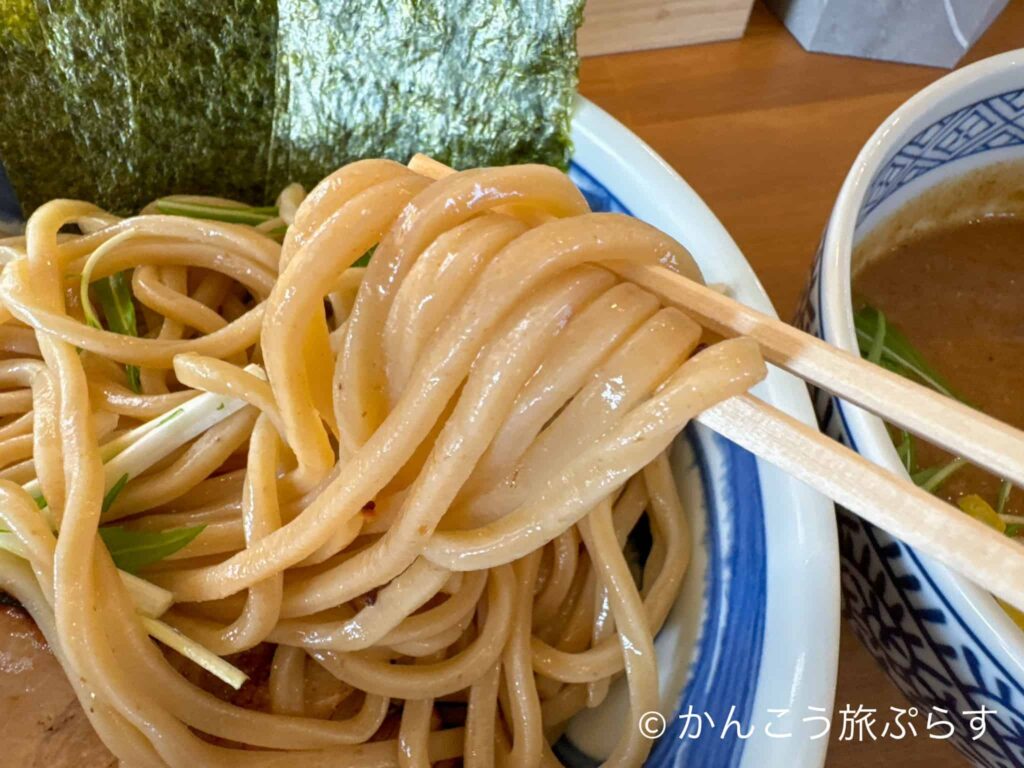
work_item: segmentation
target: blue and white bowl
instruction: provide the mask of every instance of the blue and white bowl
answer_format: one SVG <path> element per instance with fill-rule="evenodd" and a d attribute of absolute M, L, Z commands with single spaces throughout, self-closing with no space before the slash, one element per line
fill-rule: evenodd
<path fill-rule="evenodd" d="M 848 513 L 840 512 L 839 525 L 843 596 L 855 630 L 903 693 L 924 713 L 935 707 L 948 710 L 956 729 L 951 741 L 977 765 L 996 768 L 1024 765 L 1024 636 L 989 594 L 967 580 Z M 835 204 L 801 311 L 801 325 L 832 344 L 857 354 L 851 299 L 851 257 L 858 242 L 884 220 L 927 189 L 987 165 L 1024 158 L 1024 53 L 1023 49 L 988 59 L 946 76 L 908 101 L 883 123 L 858 155 Z M 899 474 L 904 471 L 881 419 L 820 391 L 814 400 L 823 429 L 873 461 Z M 984 708 L 998 712 L 987 718 L 986 736 L 976 739 L 966 713 Z"/>
<path fill-rule="evenodd" d="M 662 707 L 642 725 L 656 741 L 647 765 L 709 768 L 821 768 L 828 742 L 825 726 L 833 705 L 838 649 L 838 563 L 835 518 L 831 503 L 795 480 L 706 429 L 693 426 L 674 446 L 673 464 L 693 533 L 692 562 L 680 596 L 656 642 L 661 671 Z M 709 283 L 725 284 L 736 298 L 764 312 L 775 314 L 763 289 L 730 236 L 692 189 L 657 155 L 626 128 L 586 100 L 579 99 L 573 124 L 575 153 L 570 174 L 596 210 L 628 212 L 670 233 L 691 251 Z M 579 767 L 599 764 L 623 728 L 640 728 L 627 715 L 623 685 L 616 685 L 603 706 L 577 716 L 556 749 L 566 764 Z M 760 398 L 813 425 L 814 413 L 802 382 L 774 369 L 755 391 Z M 702 721 L 701 736 L 693 739 L 697 722 L 689 720 L 689 738 L 679 739 L 684 724 L 676 716 L 688 711 Z"/>
<path fill-rule="evenodd" d="M 831 503 L 784 473 L 702 427 L 691 427 L 674 448 L 673 463 L 694 534 L 694 558 L 680 597 L 656 643 L 660 663 L 665 731 L 653 748 L 648 766 L 700 768 L 797 768 L 823 765 L 827 744 L 822 719 L 831 716 L 838 652 L 838 565 Z M 590 102 L 579 99 L 573 123 L 574 157 L 570 174 L 596 209 L 631 213 L 669 233 L 689 249 L 709 283 L 723 283 L 738 300 L 774 316 L 768 297 L 731 237 L 695 192 L 640 139 Z M 563 761 L 572 766 L 597 765 L 623 727 L 640 727 L 628 719 L 621 683 L 600 709 L 579 714 L 556 749 Z M 814 422 L 804 383 L 774 368 L 755 393 L 808 423 Z M 687 711 L 703 717 L 701 738 L 679 738 Z M 742 736 L 733 726 L 722 736 L 729 715 L 742 726 Z"/>

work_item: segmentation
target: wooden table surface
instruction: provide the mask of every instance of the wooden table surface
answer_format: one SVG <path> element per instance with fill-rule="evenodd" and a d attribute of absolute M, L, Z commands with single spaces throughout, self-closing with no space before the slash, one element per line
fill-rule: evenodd
<path fill-rule="evenodd" d="M 760 277 L 782 318 L 791 318 L 834 199 L 858 150 L 883 119 L 914 93 L 945 74 L 944 70 L 806 53 L 767 9 L 756 5 L 745 37 L 737 41 L 585 59 L 581 71 L 581 92 L 630 127 L 686 178 L 728 229 Z M 903 768 L 943 768 L 968 764 L 947 743 L 922 739 L 859 744 L 835 740 L 835 729 L 826 765 L 835 768 L 898 764 Z M 906 706 L 901 696 L 844 623 L 836 706 L 861 704 L 887 713 L 890 706 Z M 1024 45 L 1024 0 L 1013 1 L 962 62 L 966 63 Z"/>

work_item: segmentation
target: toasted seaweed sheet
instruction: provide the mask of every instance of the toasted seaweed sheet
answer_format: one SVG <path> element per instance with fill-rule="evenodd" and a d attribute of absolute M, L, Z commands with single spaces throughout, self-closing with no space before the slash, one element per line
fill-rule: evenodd
<path fill-rule="evenodd" d="M 0 127 L 0 156 L 11 183 L 18 192 L 23 209 L 30 210 L 53 197 L 86 197 L 94 190 L 88 173 L 83 167 L 68 115 L 64 108 L 56 68 L 51 59 L 41 18 L 34 0 L 6 0 L 0 7 Z"/>
<path fill-rule="evenodd" d="M 136 134 L 132 118 L 132 88 L 126 77 L 124 42 L 120 0 L 77 0 L 73 3 L 61 2 L 37 3 L 51 59 L 53 76 L 58 85 L 63 107 L 69 118 L 70 128 L 85 167 L 74 171 L 85 173 L 95 188 L 95 198 L 106 200 L 111 207 L 119 208 L 131 199 L 130 178 L 132 174 L 131 157 Z"/>
<path fill-rule="evenodd" d="M 288 83 L 287 103 L 274 127 L 274 182 L 279 185 L 286 180 L 315 181 L 326 169 L 355 158 L 378 155 L 404 161 L 419 150 L 456 167 L 535 161 L 566 167 L 569 159 L 569 121 L 578 68 L 574 36 L 582 14 L 581 0 L 408 0 L 386 4 L 378 0 L 283 0 L 279 1 L 278 60 L 286 71 L 277 78 Z"/>
<path fill-rule="evenodd" d="M 138 133 L 134 178 L 139 184 L 134 200 L 137 204 L 171 193 L 204 193 L 256 202 L 274 198 L 277 191 L 265 187 L 268 143 L 273 118 L 276 0 L 149 0 L 124 4 L 126 11 L 128 81 L 137 85 L 135 116 Z"/>
<path fill-rule="evenodd" d="M 5 0 L 0 11 L 0 156 L 26 213 L 52 197 L 81 197 L 123 213 L 162 195 L 184 192 L 220 195 L 258 204 L 269 202 L 292 179 L 310 185 L 337 166 L 360 157 L 385 156 L 404 161 L 420 150 L 457 167 L 535 161 L 566 167 L 570 155 L 569 126 L 578 68 L 575 38 L 584 0 L 161 0 Z"/>

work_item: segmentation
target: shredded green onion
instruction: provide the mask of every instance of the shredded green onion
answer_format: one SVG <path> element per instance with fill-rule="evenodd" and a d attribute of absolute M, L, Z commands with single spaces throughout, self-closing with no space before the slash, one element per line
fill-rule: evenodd
<path fill-rule="evenodd" d="M 129 478 L 128 474 L 124 473 L 106 493 L 103 499 L 101 509 L 101 513 L 106 513 L 110 508 L 126 484 Z"/>
<path fill-rule="evenodd" d="M 157 426 L 163 426 L 181 415 L 185 412 L 183 407 L 178 407 L 165 415 L 157 422 Z M 224 407 L 224 403 L 221 403 L 220 407 Z"/>
<path fill-rule="evenodd" d="M 897 452 L 904 467 L 909 474 L 913 475 L 916 470 L 916 443 L 912 435 L 905 430 L 901 430 L 901 440 L 897 447 Z"/>
<path fill-rule="evenodd" d="M 920 353 L 901 332 L 890 324 L 882 310 L 866 305 L 853 315 L 858 342 L 862 356 L 900 375 L 918 380 L 941 394 L 964 402 L 963 398 L 957 395 L 939 373 L 932 368 Z M 914 482 L 929 492 L 936 492 L 945 481 L 966 464 L 965 459 L 957 458 L 941 466 L 917 470 L 916 461 L 915 439 L 907 431 L 901 430 L 896 450 L 901 462 Z M 1000 514 L 1005 510 L 1012 488 L 1011 484 L 1005 481 L 1001 485 L 995 511 Z"/>
<path fill-rule="evenodd" d="M 195 218 L 254 226 L 278 217 L 277 207 L 259 207 L 219 205 L 206 203 L 185 202 L 168 198 L 161 198 L 155 202 L 156 209 L 163 214 Z"/>
<path fill-rule="evenodd" d="M 142 615 L 141 620 L 149 635 L 188 658 L 237 690 L 248 680 L 248 676 L 240 670 L 168 624 Z"/>
<path fill-rule="evenodd" d="M 956 458 L 945 465 L 937 467 L 933 467 L 922 470 L 911 477 L 913 481 L 923 489 L 929 492 L 934 492 L 938 490 L 944 482 L 967 463 L 965 459 L 961 458 Z"/>
<path fill-rule="evenodd" d="M 876 310 L 877 314 L 876 329 L 874 337 L 867 355 L 868 361 L 877 364 L 880 362 L 885 345 L 887 326 L 885 315 L 881 312 Z"/>
<path fill-rule="evenodd" d="M 997 513 L 1002 514 L 1006 508 L 1013 486 L 1009 481 L 1003 480 L 998 494 L 996 508 Z"/>

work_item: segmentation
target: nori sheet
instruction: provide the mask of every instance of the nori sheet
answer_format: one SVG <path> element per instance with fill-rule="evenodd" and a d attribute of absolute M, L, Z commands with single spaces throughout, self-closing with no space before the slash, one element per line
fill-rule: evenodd
<path fill-rule="evenodd" d="M 265 189 L 268 142 L 273 119 L 276 0 L 148 0 L 125 3 L 126 12 L 128 79 L 136 85 L 136 113 L 139 135 L 136 178 L 140 185 L 135 200 L 144 202 L 171 193 L 211 194 L 253 202 L 272 201 L 277 192 Z"/>
<path fill-rule="evenodd" d="M 327 170 L 352 159 L 377 155 L 405 161 L 419 150 L 457 168 L 534 161 L 567 167 L 570 153 L 568 131 L 578 72 L 575 34 L 582 17 L 582 0 L 279 0 L 278 39 L 279 82 L 288 82 L 287 105 L 275 126 L 272 187 L 291 180 L 312 183 Z"/>
<path fill-rule="evenodd" d="M 83 170 L 96 189 L 92 199 L 102 199 L 112 208 L 123 208 L 133 200 L 133 180 L 136 175 L 132 162 L 137 132 L 134 123 L 132 89 L 125 70 L 125 53 L 120 0 L 51 0 L 39 4 L 40 16 L 52 63 L 52 71 L 59 88 L 64 110 L 69 117 L 71 130 L 85 166 Z"/>
<path fill-rule="evenodd" d="M 27 213 L 51 197 L 81 197 L 119 212 L 129 212 L 156 197 L 177 192 L 206 193 L 266 204 L 290 180 L 311 184 L 341 164 L 360 157 L 385 156 L 404 161 L 421 150 L 457 167 L 536 161 L 566 167 L 570 155 L 569 124 L 578 68 L 574 35 L 583 15 L 581 0 L 45 0 L 4 0 L 0 8 L 0 157 Z"/>
<path fill-rule="evenodd" d="M 23 211 L 28 212 L 49 199 L 57 197 L 87 197 L 94 191 L 89 174 L 82 164 L 68 114 L 64 108 L 56 68 L 52 62 L 39 12 L 34 0 L 5 0 L 0 6 L 0 160 L 4 160 L 6 174 L 18 194 Z"/>

